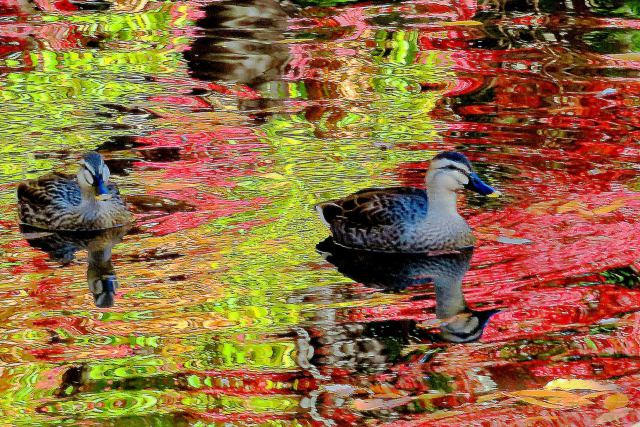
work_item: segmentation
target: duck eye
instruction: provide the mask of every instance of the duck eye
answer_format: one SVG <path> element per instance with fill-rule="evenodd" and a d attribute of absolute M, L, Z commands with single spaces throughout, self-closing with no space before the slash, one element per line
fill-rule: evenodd
<path fill-rule="evenodd" d="M 447 165 L 442 167 L 439 169 L 443 169 L 454 170 L 461 173 L 463 175 L 467 177 L 469 177 L 470 173 L 463 169 L 454 165 L 450 164 Z"/>

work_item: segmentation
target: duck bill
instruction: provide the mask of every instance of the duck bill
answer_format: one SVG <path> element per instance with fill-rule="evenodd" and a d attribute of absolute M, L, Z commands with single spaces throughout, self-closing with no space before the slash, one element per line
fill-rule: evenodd
<path fill-rule="evenodd" d="M 469 183 L 464 187 L 479 194 L 490 197 L 498 197 L 502 194 L 487 184 L 474 172 L 469 175 Z"/>
<path fill-rule="evenodd" d="M 94 298 L 95 305 L 100 308 L 108 308 L 113 306 L 115 302 L 116 291 L 118 287 L 117 279 L 112 275 L 110 276 L 104 276 L 89 282 L 89 288 Z"/>
<path fill-rule="evenodd" d="M 105 201 L 111 199 L 111 194 L 110 194 L 108 189 L 102 180 L 99 180 L 96 186 L 96 200 L 101 201 Z"/>

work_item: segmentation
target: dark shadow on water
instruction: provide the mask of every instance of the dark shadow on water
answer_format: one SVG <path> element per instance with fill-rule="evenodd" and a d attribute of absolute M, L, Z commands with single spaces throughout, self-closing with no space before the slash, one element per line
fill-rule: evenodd
<path fill-rule="evenodd" d="M 75 259 L 76 253 L 80 250 L 87 250 L 87 281 L 88 287 L 94 298 L 95 305 L 100 308 L 112 307 L 115 302 L 115 294 L 118 284 L 115 270 L 112 263 L 112 248 L 124 238 L 130 228 L 122 227 L 96 232 L 49 232 L 23 225 L 21 230 L 30 245 L 47 253 L 53 261 L 66 265 L 70 264 Z"/>
<path fill-rule="evenodd" d="M 222 1 L 207 5 L 204 9 L 205 16 L 197 21 L 201 36 L 195 39 L 185 57 L 188 62 L 190 73 L 200 80 L 242 83 L 254 88 L 259 85 L 280 78 L 290 59 L 288 45 L 284 43 L 287 20 L 294 9 L 280 2 L 273 0 L 244 0 L 240 1 Z"/>
<path fill-rule="evenodd" d="M 473 249 L 466 250 L 456 253 L 434 256 L 415 254 L 392 254 L 353 250 L 336 245 L 330 237 L 316 245 L 317 250 L 344 275 L 369 287 L 377 288 L 387 292 L 410 291 L 412 287 L 433 286 L 436 300 L 436 317 L 442 321 L 439 332 L 431 337 L 436 340 L 457 343 L 474 342 L 480 338 L 489 319 L 497 310 L 476 311 L 468 307 L 462 291 L 462 281 L 470 266 Z"/>
<path fill-rule="evenodd" d="M 267 110 L 283 108 L 283 93 L 287 93 L 286 84 L 282 81 L 291 60 L 289 45 L 286 41 L 289 18 L 296 15 L 297 8 L 291 4 L 274 0 L 253 0 L 231 1 L 226 0 L 206 5 L 203 9 L 205 16 L 195 23 L 199 27 L 198 36 L 192 42 L 189 50 L 184 53 L 190 75 L 196 79 L 211 82 L 215 85 L 241 85 L 260 92 L 262 96 L 250 97 L 242 97 L 237 100 L 237 108 L 244 112 L 253 112 L 252 118 L 257 121 L 261 121 L 271 114 Z M 208 90 L 197 90 L 192 93 L 207 99 Z"/>
<path fill-rule="evenodd" d="M 335 420 L 342 411 L 349 412 L 344 400 L 331 391 L 347 384 L 354 389 L 369 389 L 383 378 L 395 378 L 388 383 L 395 384 L 399 373 L 414 369 L 430 390 L 448 393 L 453 390 L 453 379 L 431 364 L 433 357 L 451 346 L 475 342 L 480 339 L 489 320 L 498 310 L 474 310 L 467 305 L 462 290 L 462 281 L 469 268 L 473 253 L 472 249 L 451 254 L 436 256 L 389 254 L 352 250 L 335 245 L 329 237 L 316 246 L 318 252 L 342 274 L 358 283 L 340 283 L 301 290 L 290 295 L 286 303 L 309 305 L 309 309 L 299 327 L 295 327 L 287 337 L 295 340 L 297 365 L 317 382 L 317 389 L 307 393 L 305 404 L 315 420 Z M 365 289 L 361 285 L 400 296 L 380 303 L 380 293 Z M 431 302 L 435 296 L 435 319 L 425 320 L 431 317 L 434 308 Z M 413 350 L 411 346 L 419 346 L 420 350 Z M 376 301 L 372 306 L 368 300 Z"/>

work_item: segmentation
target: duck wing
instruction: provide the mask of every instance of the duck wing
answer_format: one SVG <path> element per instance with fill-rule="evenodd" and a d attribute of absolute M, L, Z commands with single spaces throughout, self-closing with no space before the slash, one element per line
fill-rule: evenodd
<path fill-rule="evenodd" d="M 73 176 L 56 173 L 51 173 L 40 178 L 23 182 L 18 185 L 17 196 L 20 204 L 27 204 L 33 207 L 45 207 L 63 202 L 67 205 L 78 205 L 81 201 L 81 195 L 79 187 Z"/>
<path fill-rule="evenodd" d="M 389 188 L 370 188 L 362 190 L 344 198 L 319 204 L 316 208 L 323 221 L 330 227 L 339 221 L 344 226 L 358 228 L 369 228 L 377 226 L 381 226 L 415 222 L 425 217 L 428 209 L 428 198 L 425 190 L 411 187 L 393 187 Z"/>
<path fill-rule="evenodd" d="M 57 173 L 52 173 L 36 179 L 23 182 L 18 185 L 17 196 L 20 203 L 26 203 L 36 207 L 44 207 L 54 205 L 61 204 L 65 207 L 75 206 L 80 204 L 82 199 L 81 192 L 75 176 Z M 110 194 L 115 197 L 120 198 L 120 194 L 116 184 L 109 182 L 106 186 Z"/>

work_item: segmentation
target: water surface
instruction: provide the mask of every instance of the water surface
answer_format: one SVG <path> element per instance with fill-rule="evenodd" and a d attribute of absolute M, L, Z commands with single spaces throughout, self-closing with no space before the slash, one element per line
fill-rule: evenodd
<path fill-rule="evenodd" d="M 327 0 L 277 1 L 0 0 L 0 338 L 0 416 L 6 426 L 197 426 L 220 425 L 308 426 L 375 425 L 491 426 L 632 425 L 640 421 L 639 179 L 640 12 L 635 1 L 422 1 L 357 3 Z M 370 186 L 422 185 L 428 162 L 438 151 L 454 149 L 466 152 L 483 178 L 506 194 L 496 201 L 464 193 L 459 206 L 480 240 L 473 254 L 441 259 L 375 258 L 329 251 L 327 231 L 313 213 L 314 203 Z M 54 170 L 74 172 L 81 154 L 90 150 L 100 150 L 138 219 L 125 237 L 116 234 L 99 241 L 27 241 L 17 226 L 15 184 Z M 96 276 L 112 276 L 118 288 L 110 306 L 95 281 Z M 548 383 L 564 379 L 581 379 L 582 383 Z"/>

